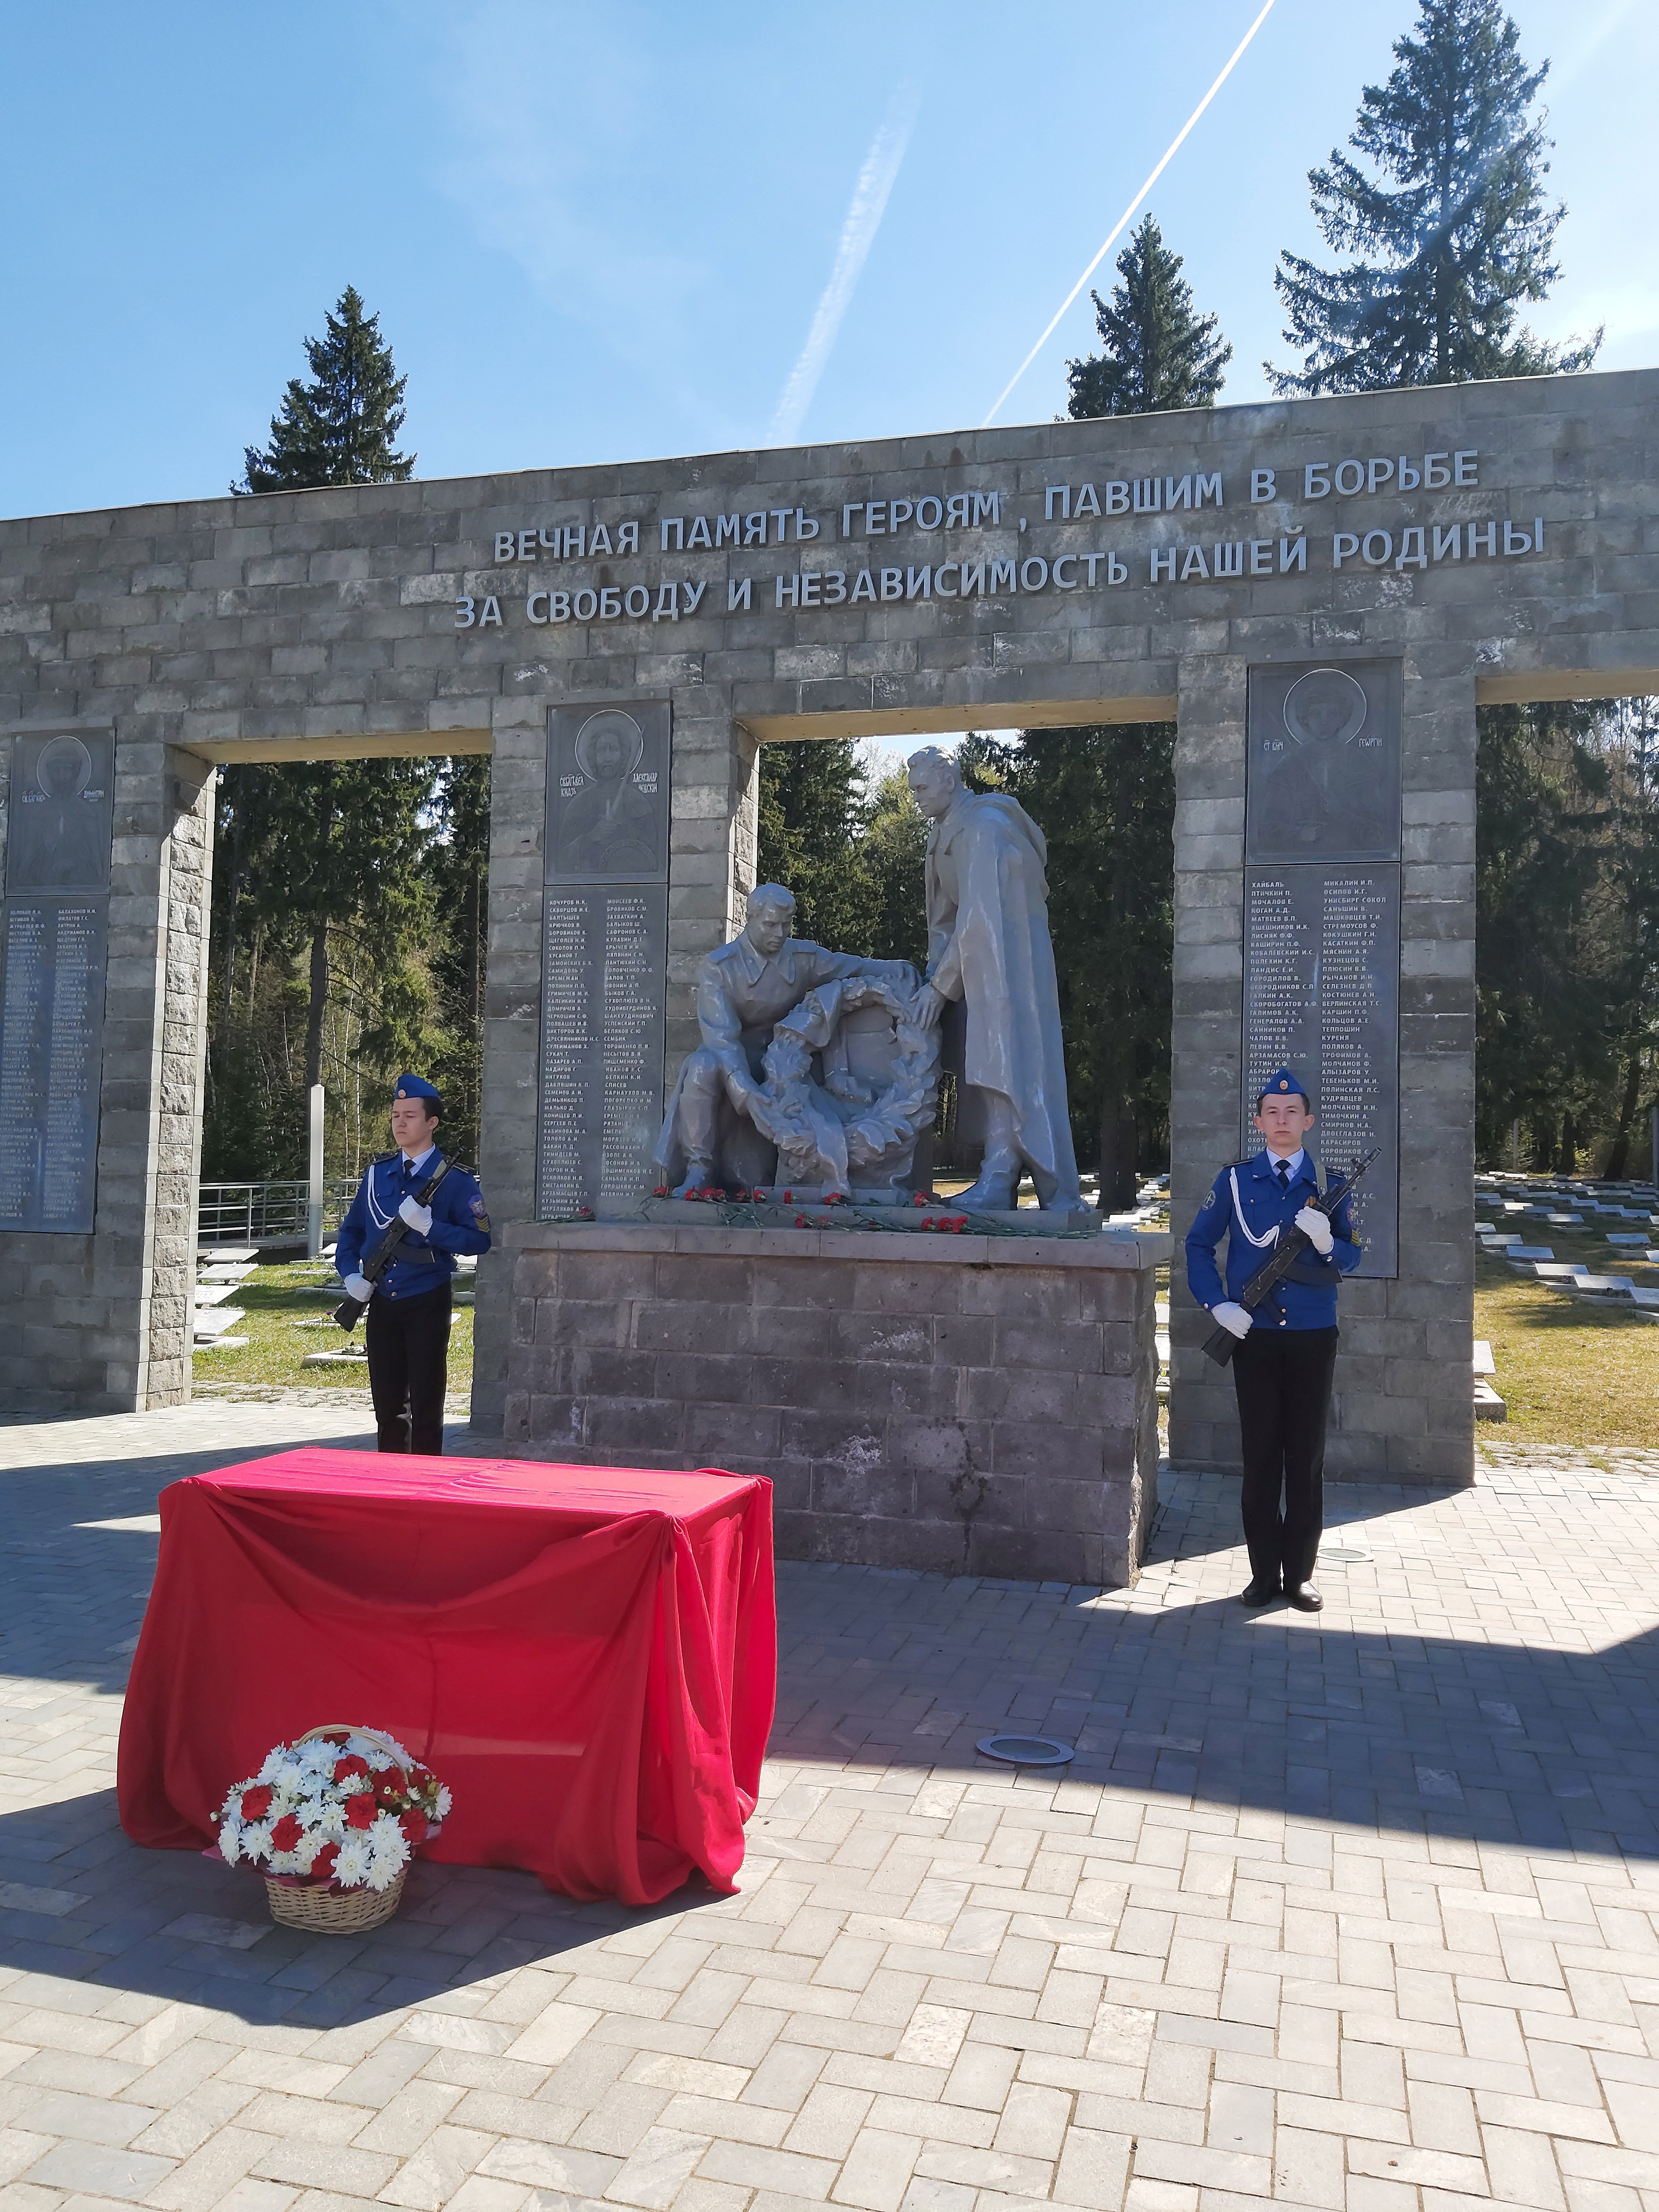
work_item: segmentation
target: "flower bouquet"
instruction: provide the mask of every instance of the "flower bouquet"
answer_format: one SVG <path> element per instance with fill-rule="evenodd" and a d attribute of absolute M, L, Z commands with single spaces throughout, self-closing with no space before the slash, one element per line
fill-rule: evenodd
<path fill-rule="evenodd" d="M 313 1932 L 357 1932 L 378 1925 L 395 1914 L 414 1848 L 436 1833 L 451 1808 L 451 1792 L 392 1739 L 373 1730 L 329 1724 L 273 1748 L 258 1774 L 232 1788 L 218 1817 L 218 1849 L 228 1864 L 244 1861 L 263 1870 L 272 1919 Z"/>

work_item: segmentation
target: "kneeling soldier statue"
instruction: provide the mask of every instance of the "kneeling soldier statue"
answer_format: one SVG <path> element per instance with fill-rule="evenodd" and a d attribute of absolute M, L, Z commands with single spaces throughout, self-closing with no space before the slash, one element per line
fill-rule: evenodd
<path fill-rule="evenodd" d="M 455 1255 L 482 1254 L 490 1248 L 489 1224 L 478 1183 L 471 1174 L 446 1162 L 434 1144 L 442 1107 L 439 1093 L 423 1078 L 407 1073 L 398 1078 L 390 1115 L 397 1149 L 374 1160 L 337 1237 L 336 1264 L 349 1298 L 367 1305 L 366 1342 L 380 1452 L 441 1455 Z M 381 1246 L 394 1223 L 401 1229 L 392 1255 L 383 1265 L 365 1258 Z M 366 1263 L 378 1266 L 373 1279 L 360 1272 Z"/>
<path fill-rule="evenodd" d="M 1291 1070 L 1280 1068 L 1258 1097 L 1255 1122 L 1266 1149 L 1222 1170 L 1185 1240 L 1187 1278 L 1194 1296 L 1239 1343 L 1231 1360 L 1243 1437 L 1243 1521 L 1252 1577 L 1241 1601 L 1262 1606 L 1283 1594 L 1298 1609 L 1316 1613 L 1323 1602 L 1311 1579 L 1322 1529 L 1322 1467 L 1338 1336 L 1336 1310 L 1340 1278 L 1360 1261 L 1346 1195 L 1326 1214 L 1311 1202 L 1320 1194 L 1316 1168 L 1304 1142 L 1316 1119 L 1304 1087 Z M 1237 1300 L 1285 1230 L 1293 1224 L 1311 1244 L 1253 1314 Z M 1224 1287 L 1216 1265 L 1215 1251 L 1224 1232 L 1229 1237 Z"/>

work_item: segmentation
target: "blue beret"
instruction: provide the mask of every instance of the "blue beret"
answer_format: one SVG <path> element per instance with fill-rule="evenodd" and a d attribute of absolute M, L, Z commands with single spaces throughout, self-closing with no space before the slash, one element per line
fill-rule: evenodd
<path fill-rule="evenodd" d="M 1305 1085 L 1298 1076 L 1286 1067 L 1282 1066 L 1272 1073 L 1261 1086 L 1261 1097 L 1291 1094 L 1299 1095 L 1311 1111 L 1311 1102 Z"/>
<path fill-rule="evenodd" d="M 422 1077 L 406 1072 L 398 1079 L 394 1091 L 394 1099 L 420 1099 L 430 1102 L 435 1108 L 441 1109 L 441 1097 L 436 1089 Z"/>

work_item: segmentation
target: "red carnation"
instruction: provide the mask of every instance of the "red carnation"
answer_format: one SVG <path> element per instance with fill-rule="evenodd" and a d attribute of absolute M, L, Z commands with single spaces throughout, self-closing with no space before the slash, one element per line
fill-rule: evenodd
<path fill-rule="evenodd" d="M 291 1852 L 296 1849 L 305 1832 L 303 1825 L 295 1814 L 290 1813 L 283 1816 L 273 1826 L 271 1832 L 271 1845 L 276 1851 Z"/>
<path fill-rule="evenodd" d="M 793 1225 L 798 1228 L 805 1228 L 809 1225 L 805 1217 L 802 1215 L 796 1215 Z"/>
<path fill-rule="evenodd" d="M 654 1198 L 660 1199 L 666 1198 L 669 1194 L 669 1186 L 664 1185 L 653 1188 L 652 1194 Z"/>
<path fill-rule="evenodd" d="M 314 1856 L 310 1871 L 313 1876 L 323 1880 L 332 1879 L 337 1857 L 338 1844 L 331 1841 L 324 1845 Z"/>
<path fill-rule="evenodd" d="M 371 1771 L 366 1759 L 360 1755 L 354 1754 L 342 1759 L 335 1763 L 332 1780 L 337 1784 L 356 1777 L 368 1777 Z"/>
<path fill-rule="evenodd" d="M 411 1846 L 420 1844 L 427 1834 L 428 1824 L 425 1814 L 418 1809 L 411 1809 L 404 1813 L 400 1819 L 399 1825 L 403 1833 Z"/>
<path fill-rule="evenodd" d="M 252 1821 L 262 1819 L 270 1808 L 274 1798 L 274 1790 L 270 1786 L 257 1785 L 243 1792 L 240 1802 L 241 1815 L 244 1820 Z"/>
<path fill-rule="evenodd" d="M 373 1793 L 364 1792 L 353 1795 L 346 1800 L 344 1810 L 348 1826 L 356 1830 L 366 1830 L 373 1824 L 378 1810 Z"/>

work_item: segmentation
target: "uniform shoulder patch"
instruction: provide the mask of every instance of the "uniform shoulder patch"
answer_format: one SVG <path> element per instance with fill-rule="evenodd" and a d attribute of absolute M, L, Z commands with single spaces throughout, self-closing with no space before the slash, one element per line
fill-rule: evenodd
<path fill-rule="evenodd" d="M 489 1218 L 481 1193 L 473 1195 L 469 1201 L 470 1210 L 480 1229 L 488 1231 L 489 1227 Z"/>

